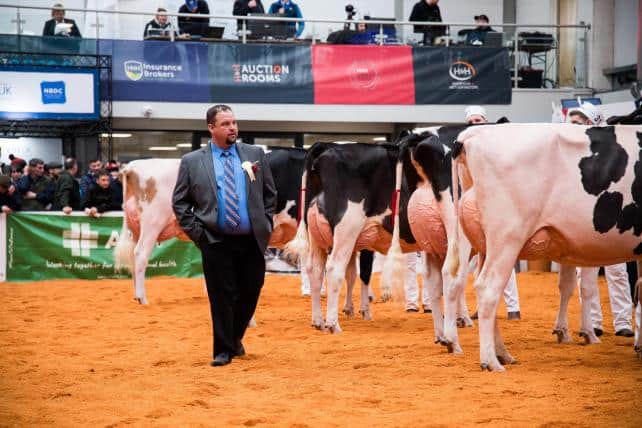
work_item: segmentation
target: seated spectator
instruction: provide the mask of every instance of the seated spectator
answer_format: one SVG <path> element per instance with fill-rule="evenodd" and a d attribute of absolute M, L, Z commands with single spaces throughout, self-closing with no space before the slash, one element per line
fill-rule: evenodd
<path fill-rule="evenodd" d="M 482 15 L 475 16 L 474 19 L 477 26 L 473 30 L 468 32 L 466 36 L 466 43 L 472 45 L 483 45 L 485 41 L 488 32 L 494 32 L 496 31 L 489 26 L 489 18 L 484 14 L 480 14 Z"/>
<path fill-rule="evenodd" d="M 76 37 L 80 38 L 81 35 L 75 21 L 71 19 L 64 18 L 65 14 L 64 6 L 60 3 L 57 3 L 53 5 L 51 13 L 52 19 L 46 21 L 43 30 L 43 36 L 55 36 Z"/>
<path fill-rule="evenodd" d="M 264 14 L 265 12 L 264 8 L 262 4 L 261 0 L 235 0 L 233 8 L 233 15 L 238 16 L 246 16 L 250 14 Z M 237 20 L 237 31 L 242 31 L 243 27 L 243 20 Z"/>
<path fill-rule="evenodd" d="M 44 175 L 44 161 L 38 158 L 34 158 L 29 161 L 29 169 L 28 174 L 23 176 L 18 182 L 16 187 L 22 198 L 22 209 L 26 211 L 43 211 L 48 209 L 53 200 L 54 192 L 54 184 L 52 180 Z"/>
<path fill-rule="evenodd" d="M 270 7 L 268 13 L 272 15 L 282 15 L 288 18 L 303 18 L 301 10 L 299 6 L 290 0 L 277 0 Z M 297 39 L 301 36 L 304 30 L 305 24 L 302 20 L 301 22 L 288 22 L 287 25 L 290 34 L 294 35 Z"/>
<path fill-rule="evenodd" d="M 414 6 L 408 21 L 443 22 L 438 4 L 439 0 L 419 0 Z M 423 33 L 423 44 L 428 46 L 433 44 L 435 39 L 446 34 L 446 26 L 432 26 L 414 25 L 414 33 Z"/>
<path fill-rule="evenodd" d="M 110 184 L 110 174 L 106 170 L 102 169 L 97 174 L 97 180 L 96 185 L 87 193 L 83 199 L 82 207 L 88 216 L 99 217 L 101 213 L 120 209 L 114 202 L 114 191 Z"/>
<path fill-rule="evenodd" d="M 96 183 L 96 174 L 101 170 L 102 166 L 102 162 L 97 159 L 91 159 L 89 162 L 89 170 L 81 178 L 80 183 L 80 187 L 81 197 L 88 193 L 91 188 L 95 187 Z"/>
<path fill-rule="evenodd" d="M 144 29 L 143 39 L 150 37 L 155 36 L 170 36 L 170 32 L 173 31 L 173 27 L 167 16 L 167 10 L 159 7 L 156 14 L 154 19 L 153 19 L 147 23 Z M 176 35 L 175 30 L 174 33 Z"/>
<path fill-rule="evenodd" d="M 20 210 L 20 193 L 16 191 L 16 189 L 12 182 L 9 176 L 4 175 L 0 177 L 0 207 L 3 213 L 9 213 Z"/>
<path fill-rule="evenodd" d="M 62 210 L 65 214 L 69 214 L 74 210 L 79 210 L 81 206 L 80 188 L 77 180 L 75 177 L 78 171 L 78 166 L 77 161 L 73 158 L 67 158 L 64 165 L 65 169 L 61 172 L 57 181 L 56 182 L 53 206 L 52 210 Z"/>
<path fill-rule="evenodd" d="M 178 16 L 178 25 L 180 32 L 192 35 L 202 36 L 206 35 L 207 30 L 209 26 L 209 18 L 184 17 Z M 185 0 L 185 2 L 179 9 L 178 13 L 185 13 L 209 15 L 210 11 L 207 2 L 203 0 Z"/>
<path fill-rule="evenodd" d="M 476 105 L 470 105 L 465 110 L 465 119 L 467 124 L 479 124 L 488 123 L 486 111 L 483 107 Z"/>
<path fill-rule="evenodd" d="M 115 161 L 112 166 L 110 160 L 110 166 L 107 167 L 107 170 L 110 174 L 110 185 L 113 191 L 114 198 L 113 201 L 118 210 L 122 209 L 123 197 L 123 191 L 122 182 L 120 181 L 119 168 Z"/>

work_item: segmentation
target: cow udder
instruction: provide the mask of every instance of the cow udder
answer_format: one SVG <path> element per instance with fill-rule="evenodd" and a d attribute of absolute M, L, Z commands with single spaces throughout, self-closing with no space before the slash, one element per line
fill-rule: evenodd
<path fill-rule="evenodd" d="M 422 251 L 442 257 L 445 257 L 447 250 L 447 240 L 446 231 L 441 216 L 437 202 L 431 189 L 426 187 L 421 187 L 414 191 L 408 203 L 408 219 L 412 233 Z"/>

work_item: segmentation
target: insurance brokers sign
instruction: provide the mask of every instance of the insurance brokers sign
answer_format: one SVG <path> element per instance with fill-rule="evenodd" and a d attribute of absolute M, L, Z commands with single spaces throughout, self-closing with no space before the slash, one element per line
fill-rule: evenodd
<path fill-rule="evenodd" d="M 13 120 L 36 119 L 94 119 L 98 117 L 98 73 L 94 70 L 86 69 L 64 70 L 59 68 L 35 67 L 31 68 L 2 66 L 0 70 L 0 118 Z"/>

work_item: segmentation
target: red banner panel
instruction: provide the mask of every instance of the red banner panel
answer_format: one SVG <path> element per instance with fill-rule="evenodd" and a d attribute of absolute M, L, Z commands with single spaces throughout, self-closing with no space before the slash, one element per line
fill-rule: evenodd
<path fill-rule="evenodd" d="M 401 104 L 410 105 L 415 104 L 415 93 L 412 48 L 407 46 L 383 46 L 317 45 L 312 47 L 312 68 L 314 80 L 315 104 L 385 104 L 390 105 Z"/>

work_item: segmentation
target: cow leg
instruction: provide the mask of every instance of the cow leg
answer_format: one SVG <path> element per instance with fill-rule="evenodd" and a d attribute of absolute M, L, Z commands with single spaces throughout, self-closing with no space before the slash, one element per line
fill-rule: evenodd
<path fill-rule="evenodd" d="M 501 248 L 494 248 L 489 245 L 487 256 L 479 276 L 475 282 L 478 308 L 480 344 L 480 365 L 482 370 L 497 371 L 506 371 L 497 358 L 496 337 L 500 334 L 495 332 L 496 317 L 499 300 L 508 281 L 518 255 L 519 249 L 505 245 Z M 502 343 L 500 345 L 501 356 L 509 355 Z M 509 240 L 497 238 L 497 242 L 509 242 Z"/>
<path fill-rule="evenodd" d="M 503 341 L 496 318 L 495 317 L 494 324 L 495 353 L 499 362 L 504 365 L 509 364 L 516 364 L 517 360 L 509 353 Z"/>
<path fill-rule="evenodd" d="M 352 255 L 347 267 L 346 272 L 346 278 L 347 290 L 344 304 L 343 313 L 349 318 L 354 318 L 353 294 L 353 290 L 357 275 L 356 268 L 356 257 L 357 253 L 355 251 Z"/>
<path fill-rule="evenodd" d="M 561 265 L 558 277 L 558 286 L 560 293 L 560 303 L 556 323 L 552 334 L 557 335 L 557 343 L 572 343 L 568 328 L 568 304 L 575 287 L 575 267 L 566 265 Z"/>
<path fill-rule="evenodd" d="M 435 255 L 425 254 L 427 278 L 423 285 L 427 287 L 431 302 L 435 339 L 435 343 L 446 344 L 444 333 L 444 319 L 442 310 L 443 280 L 441 272 L 441 260 Z"/>
<path fill-rule="evenodd" d="M 369 308 L 371 299 L 370 296 L 370 287 L 366 283 L 361 282 L 360 305 L 360 312 L 362 319 L 368 321 L 373 320 Z"/>
<path fill-rule="evenodd" d="M 637 264 L 638 279 L 636 280 L 635 290 L 637 298 L 637 303 L 635 313 L 635 318 L 636 330 L 635 335 L 634 348 L 638 355 L 638 359 L 642 360 L 642 292 L 642 261 L 638 261 Z"/>
<path fill-rule="evenodd" d="M 580 286 L 581 308 L 581 323 L 579 336 L 583 338 L 586 344 L 594 344 L 602 342 L 595 334 L 593 324 L 593 319 L 591 309 L 591 303 L 594 297 L 598 293 L 597 276 L 597 272 L 598 268 L 587 268 L 585 267 L 580 269 Z"/>
<path fill-rule="evenodd" d="M 312 311 L 312 326 L 320 330 L 323 330 L 324 322 L 321 307 L 321 289 L 324 278 L 324 268 L 326 260 L 326 255 L 325 251 L 317 246 L 311 241 L 310 246 L 309 255 L 306 261 L 306 269 L 308 277 L 310 281 L 310 287 Z"/>
<path fill-rule="evenodd" d="M 134 250 L 134 276 L 135 298 L 140 304 L 146 304 L 148 303 L 145 286 L 145 274 L 147 265 L 157 239 L 161 230 L 141 230 L 141 234 Z"/>
<path fill-rule="evenodd" d="M 445 339 L 449 352 L 453 352 L 458 355 L 463 353 L 458 341 L 457 322 L 457 311 L 463 297 L 468 271 L 468 262 L 461 262 L 454 278 L 449 275 L 447 266 L 442 266 L 442 275 L 444 279 L 445 310 L 444 325 L 444 333 Z M 471 251 L 471 246 L 467 239 L 461 239 L 459 247 L 459 256 L 460 260 L 468 261 Z"/>
<path fill-rule="evenodd" d="M 466 327 L 473 327 L 474 325 L 473 321 L 470 316 L 467 305 L 465 294 L 465 287 L 467 279 L 468 278 L 464 278 L 464 285 L 458 299 L 457 318 L 457 327 L 461 328 Z"/>

